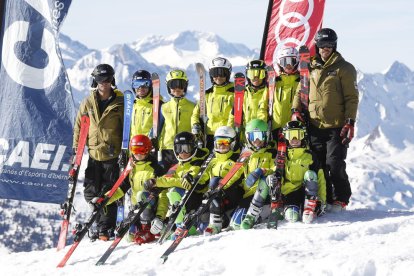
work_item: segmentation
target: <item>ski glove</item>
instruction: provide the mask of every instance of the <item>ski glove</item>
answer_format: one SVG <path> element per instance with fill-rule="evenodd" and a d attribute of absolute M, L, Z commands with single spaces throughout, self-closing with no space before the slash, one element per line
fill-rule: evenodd
<path fill-rule="evenodd" d="M 97 197 L 95 197 L 91 199 L 88 203 L 88 207 L 90 208 L 91 212 L 93 212 L 99 207 L 99 203 L 96 202 L 101 198 Z"/>
<path fill-rule="evenodd" d="M 292 112 L 291 119 L 291 121 L 297 121 L 304 122 L 303 116 L 302 115 L 300 111 L 294 108 L 290 111 Z"/>
<path fill-rule="evenodd" d="M 340 136 L 342 140 L 342 144 L 347 145 L 350 143 L 354 136 L 354 126 L 355 122 L 354 120 L 349 118 L 350 119 L 347 119 L 345 124 L 342 129 L 340 133 Z"/>
<path fill-rule="evenodd" d="M 190 190 L 192 186 L 193 181 L 193 177 L 190 173 L 186 173 L 183 177 L 181 183 L 183 188 L 187 190 Z"/>
<path fill-rule="evenodd" d="M 272 189 L 279 186 L 281 182 L 282 178 L 282 174 L 281 176 L 280 172 L 275 172 L 275 173 L 270 175 L 266 178 L 266 182 L 270 189 Z"/>
<path fill-rule="evenodd" d="M 154 191 L 156 187 L 156 179 L 152 178 L 148 179 L 144 182 L 144 189 L 149 192 Z"/>
<path fill-rule="evenodd" d="M 124 170 L 125 166 L 126 168 L 127 162 L 127 155 L 126 150 L 121 150 L 121 152 L 118 158 L 118 163 L 121 170 Z"/>
<path fill-rule="evenodd" d="M 156 217 L 151 221 L 151 225 L 150 232 L 154 235 L 156 235 L 160 233 L 164 226 L 164 224 L 160 217 Z"/>
<path fill-rule="evenodd" d="M 201 135 L 201 125 L 199 124 L 194 124 L 192 127 L 192 131 L 191 129 L 192 134 L 197 135 L 195 136 Z"/>
<path fill-rule="evenodd" d="M 260 168 L 257 168 L 247 176 L 246 180 L 246 184 L 249 188 L 253 186 L 256 181 L 264 175 L 264 171 Z"/>

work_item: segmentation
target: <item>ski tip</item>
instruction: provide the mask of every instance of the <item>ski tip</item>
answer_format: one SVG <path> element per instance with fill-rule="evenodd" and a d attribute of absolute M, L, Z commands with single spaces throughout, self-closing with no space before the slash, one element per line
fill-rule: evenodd
<path fill-rule="evenodd" d="M 245 78 L 245 75 L 243 73 L 239 72 L 237 72 L 236 74 L 235 72 L 234 78 Z"/>
<path fill-rule="evenodd" d="M 159 79 L 159 75 L 158 74 L 154 72 L 154 73 L 151 74 L 151 78 L 152 80 L 157 79 Z"/>
<path fill-rule="evenodd" d="M 168 259 L 168 257 L 166 256 L 161 256 L 159 262 L 159 264 L 164 264 Z"/>
<path fill-rule="evenodd" d="M 94 265 L 99 266 L 101 266 L 105 264 L 105 262 L 99 261 Z"/>

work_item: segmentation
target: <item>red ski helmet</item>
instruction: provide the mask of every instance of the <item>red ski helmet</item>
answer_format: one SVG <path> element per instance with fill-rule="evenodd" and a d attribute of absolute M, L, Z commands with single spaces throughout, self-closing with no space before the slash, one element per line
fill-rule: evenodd
<path fill-rule="evenodd" d="M 148 154 L 151 150 L 152 149 L 152 145 L 151 141 L 147 136 L 143 135 L 135 135 L 137 136 L 133 136 L 130 141 L 130 150 L 132 154 L 140 154 L 144 155 Z"/>

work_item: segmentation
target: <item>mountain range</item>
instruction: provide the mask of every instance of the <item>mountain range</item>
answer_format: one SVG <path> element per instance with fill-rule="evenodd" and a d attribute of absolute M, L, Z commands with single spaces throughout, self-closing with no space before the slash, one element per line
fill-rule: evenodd
<path fill-rule="evenodd" d="M 414 73 L 402 63 L 396 61 L 382 73 L 368 74 L 358 71 L 359 105 L 355 137 L 349 149 L 347 163 L 353 194 L 349 209 L 397 210 L 414 211 L 414 163 L 412 158 L 414 151 Z M 76 106 L 88 94 L 91 81 L 90 74 L 95 66 L 101 63 L 113 64 L 116 74 L 117 86 L 122 90 L 130 89 L 130 79 L 135 70 L 142 69 L 159 73 L 161 80 L 165 79 L 167 72 L 172 68 L 180 68 L 186 71 L 190 80 L 189 98 L 196 101 L 198 85 L 194 67 L 194 62 L 201 62 L 207 67 L 210 60 L 217 56 L 224 56 L 233 63 L 233 72 L 244 71 L 245 64 L 251 59 L 258 58 L 260 52 L 256 49 L 250 49 L 243 45 L 228 42 L 214 34 L 194 31 L 188 31 L 164 37 L 152 35 L 127 44 L 118 44 L 106 49 L 91 49 L 65 35 L 60 35 L 60 46 L 71 84 L 74 99 Z M 27 251 L 52 247 L 56 245 L 60 224 L 57 205 L 23 202 L 8 200 L 0 200 L 0 243 L 10 251 Z M 77 211 L 73 221 L 82 221 L 89 212 L 82 197 L 82 184 L 79 183 L 75 204 Z M 169 99 L 163 81 L 161 81 L 161 88 L 164 98 Z"/>

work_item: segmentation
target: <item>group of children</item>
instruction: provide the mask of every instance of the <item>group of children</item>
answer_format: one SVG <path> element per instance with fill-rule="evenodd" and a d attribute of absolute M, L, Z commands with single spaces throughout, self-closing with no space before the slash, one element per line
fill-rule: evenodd
<path fill-rule="evenodd" d="M 186 98 L 189 79 L 183 70 L 173 70 L 167 74 L 166 84 L 171 100 L 165 102 L 161 100 L 160 117 L 160 127 L 158 139 L 153 139 L 152 121 L 153 103 L 151 74 L 144 70 L 137 71 L 132 77 L 132 87 L 136 95 L 133 111 L 129 152 L 134 164 L 133 170 L 130 174 L 128 185 L 122 185 L 110 202 L 120 198 L 131 188 L 131 204 L 151 199 L 147 208 L 141 215 L 140 221 L 130 229 L 129 239 L 139 244 L 155 240 L 167 222 L 169 213 L 169 207 L 180 201 L 185 191 L 191 189 L 197 181 L 197 187 L 175 222 L 179 228 L 185 214 L 197 209 L 201 204 L 203 199 L 213 191 L 233 167 L 242 152 L 250 151 L 247 161 L 243 165 L 225 184 L 209 205 L 209 211 L 190 232 L 208 235 L 219 233 L 223 228 L 240 229 L 251 229 L 259 218 L 264 206 L 270 203 L 270 190 L 275 183 L 277 146 L 278 140 L 283 139 L 287 145 L 284 173 L 278 178 L 281 182 L 281 195 L 284 207 L 281 214 L 287 221 L 311 223 L 319 214 L 323 214 L 326 197 L 326 185 L 323 172 L 317 160 L 309 148 L 306 128 L 300 121 L 291 121 L 291 111 L 293 98 L 299 83 L 299 75 L 298 70 L 299 56 L 296 48 L 285 48 L 278 52 L 277 60 L 278 74 L 273 91 L 269 91 L 267 65 L 261 60 L 252 60 L 246 66 L 246 82 L 243 105 L 243 126 L 238 134 L 233 127 L 234 115 L 233 107 L 235 99 L 234 85 L 230 80 L 232 65 L 226 58 L 218 57 L 212 60 L 208 68 L 212 86 L 205 92 L 205 105 L 208 119 L 205 128 L 200 117 L 200 102 L 196 104 Z M 201 175 L 197 177 L 204 162 L 210 154 L 215 154 Z M 273 110 L 269 113 L 269 93 L 274 93 L 272 106 Z M 154 154 L 154 149 L 161 152 L 161 161 Z M 206 141 L 199 142 L 199 138 L 206 133 Z"/>

